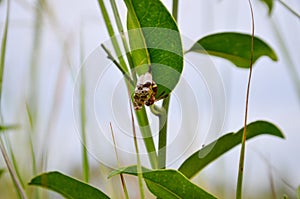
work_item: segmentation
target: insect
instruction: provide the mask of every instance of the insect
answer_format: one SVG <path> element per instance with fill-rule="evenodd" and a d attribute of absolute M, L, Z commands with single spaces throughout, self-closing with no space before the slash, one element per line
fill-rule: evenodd
<path fill-rule="evenodd" d="M 143 75 L 142 75 L 138 78 L 136 87 L 135 89 L 133 99 L 134 97 L 134 108 L 135 110 L 139 110 L 142 109 L 143 105 L 145 105 L 149 106 L 153 104 L 156 101 L 155 96 L 157 93 L 157 87 L 156 83 L 152 80 L 152 74 L 149 72 L 148 72 Z"/>

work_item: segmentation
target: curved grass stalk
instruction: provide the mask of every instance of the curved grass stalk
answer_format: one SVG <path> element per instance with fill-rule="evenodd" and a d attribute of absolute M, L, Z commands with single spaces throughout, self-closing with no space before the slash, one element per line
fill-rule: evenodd
<path fill-rule="evenodd" d="M 118 166 L 119 168 L 121 167 L 118 154 L 117 149 L 117 147 L 115 146 L 117 146 L 115 138 L 114 133 L 111 122 L 110 125 L 110 127 L 113 141 L 115 153 L 117 161 Z M 122 185 L 124 193 L 126 199 L 129 199 L 129 196 L 127 188 L 124 177 L 122 173 L 120 173 L 120 178 Z"/>
<path fill-rule="evenodd" d="M 241 147 L 239 164 L 238 177 L 236 193 L 236 199 L 241 199 L 242 197 L 242 190 L 243 180 L 244 166 L 245 154 L 245 150 L 247 131 L 248 109 L 250 92 L 251 79 L 252 75 L 252 70 L 254 54 L 254 29 L 255 31 L 254 15 L 251 0 L 248 0 L 249 5 L 251 14 L 252 28 L 251 32 L 252 32 L 251 48 L 250 65 L 249 69 L 250 68 L 246 93 L 245 115 L 244 118 L 244 128 L 243 132 L 242 141 Z"/>

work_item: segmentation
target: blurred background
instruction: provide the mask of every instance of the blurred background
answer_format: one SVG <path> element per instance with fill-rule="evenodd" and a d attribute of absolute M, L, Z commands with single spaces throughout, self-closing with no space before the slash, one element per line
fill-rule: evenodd
<path fill-rule="evenodd" d="M 87 113 L 96 118 L 98 126 L 90 125 L 87 129 L 90 168 L 90 182 L 114 198 L 122 198 L 122 191 L 119 180 L 106 178 L 112 167 L 116 167 L 115 156 L 110 136 L 109 121 L 111 121 L 115 130 L 121 165 L 125 166 L 136 163 L 134 157 L 122 152 L 132 153 L 133 145 L 130 140 L 124 140 L 120 132 L 126 132 L 126 123 L 130 127 L 128 121 L 128 106 L 122 106 L 122 97 L 126 94 L 120 73 L 114 68 L 107 69 L 109 61 L 102 55 L 98 55 L 100 43 L 108 43 L 109 39 L 97 1 L 67 0 L 62 1 L 52 0 L 12 0 L 11 5 L 3 84 L 2 107 L 3 124 L 20 124 L 20 129 L 5 132 L 4 138 L 7 150 L 17 169 L 28 194 L 32 199 L 37 189 L 26 186 L 32 177 L 41 172 L 58 170 L 82 180 L 82 147 L 80 133 L 80 116 L 78 102 L 80 97 L 76 91 L 81 67 L 103 71 L 101 78 L 92 81 L 96 82 L 93 110 Z M 268 120 L 277 125 L 286 136 L 285 140 L 267 136 L 261 136 L 247 142 L 244 190 L 245 198 L 283 198 L 284 193 L 290 198 L 296 198 L 296 189 L 300 184 L 299 130 L 300 104 L 300 36 L 300 20 L 276 0 L 270 16 L 267 6 L 258 0 L 253 0 L 255 19 L 255 34 L 269 44 L 278 55 L 279 61 L 275 62 L 263 56 L 254 66 L 249 108 L 249 122 L 257 120 Z M 213 75 L 217 77 L 218 95 L 214 95 L 215 90 L 208 81 L 211 77 L 205 75 L 204 71 L 194 68 L 199 62 L 193 61 L 192 54 L 185 66 L 183 78 L 174 92 L 171 104 L 170 132 L 177 132 L 170 135 L 170 150 L 168 154 L 168 167 L 176 168 L 194 151 L 225 133 L 238 131 L 243 125 L 248 70 L 237 68 L 225 60 L 206 56 L 200 58 L 205 65 L 214 67 Z M 204 1 L 189 1 L 179 1 L 179 11 L 178 22 L 182 35 L 192 42 L 206 35 L 223 31 L 251 32 L 250 12 L 247 1 L 226 0 Z M 220 198 L 234 198 L 239 158 L 239 146 L 214 162 L 192 180 Z M 17 198 L 15 190 L 2 157 L 0 157 L 0 170 L 5 169 L 0 179 L 0 199 Z M 0 21 L 1 39 L 3 34 L 7 1 L 3 0 L 0 3 Z M 136 178 L 126 177 L 128 185 L 132 187 L 130 194 L 132 198 L 138 198 Z M 300 2 L 296 0 L 285 0 L 286 3 L 300 14 Z M 117 0 L 122 20 L 126 18 L 126 10 L 123 1 Z M 92 134 L 99 131 L 108 136 L 93 140 Z M 89 85 L 89 76 L 98 72 L 86 70 L 86 84 Z M 155 130 L 157 121 L 156 117 L 149 117 Z M 163 0 L 164 4 L 171 10 L 172 1 Z M 58 194 L 50 193 L 49 198 L 61 198 Z M 217 104 L 222 105 L 221 110 L 213 111 Z M 186 42 L 183 49 L 188 49 L 192 43 Z M 210 128 L 219 130 L 211 135 Z M 111 12 L 109 1 L 105 1 L 107 7 Z M 39 190 L 40 194 L 47 196 L 47 192 Z M 143 158 L 144 165 L 148 165 L 147 158 Z M 97 147 L 103 151 L 99 155 L 96 150 Z M 102 146 L 109 142 L 108 149 Z M 214 120 L 221 121 L 215 125 Z M 184 138 L 177 140 L 185 133 Z"/>

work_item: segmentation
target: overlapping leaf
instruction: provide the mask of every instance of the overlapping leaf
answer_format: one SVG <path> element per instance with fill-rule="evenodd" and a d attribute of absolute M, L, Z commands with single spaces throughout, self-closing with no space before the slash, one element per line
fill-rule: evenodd
<path fill-rule="evenodd" d="M 215 141 L 207 145 L 193 154 L 180 166 L 179 171 L 183 173 L 187 178 L 191 178 L 200 171 L 206 166 L 229 150 L 241 143 L 243 131 L 243 128 L 236 133 L 229 133 L 221 137 Z M 263 135 L 263 134 L 276 136 L 284 139 L 284 136 L 280 130 L 273 124 L 265 121 L 257 121 L 247 125 L 247 140 L 259 135 Z"/>
<path fill-rule="evenodd" d="M 143 177 L 149 190 L 153 193 L 156 197 L 166 199 L 196 199 L 201 198 L 210 199 L 214 199 L 215 197 L 199 187 L 190 181 L 183 175 L 179 172 L 175 170 L 168 169 L 160 170 L 154 170 L 152 171 L 143 167 Z M 137 175 L 137 170 L 136 166 L 127 167 L 119 170 L 114 171 L 110 176 L 120 174 L 124 174 Z"/>

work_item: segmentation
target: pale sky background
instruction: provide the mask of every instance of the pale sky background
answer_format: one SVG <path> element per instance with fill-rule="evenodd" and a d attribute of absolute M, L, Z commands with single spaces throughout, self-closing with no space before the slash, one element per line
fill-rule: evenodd
<path fill-rule="evenodd" d="M 38 142 L 36 147 L 47 146 L 48 162 L 47 170 L 60 170 L 68 173 L 71 165 L 80 162 L 80 140 L 76 130 L 73 107 L 74 81 L 81 65 L 80 56 L 80 37 L 82 37 L 83 58 L 94 67 L 100 66 L 107 76 L 97 82 L 98 96 L 96 94 L 95 116 L 106 125 L 103 130 L 109 137 L 110 133 L 107 123 L 112 117 L 117 129 L 123 124 L 118 120 L 128 113 L 127 108 L 115 110 L 120 100 L 114 89 L 121 88 L 120 75 L 116 75 L 116 68 L 106 72 L 99 61 L 102 56 L 104 63 L 109 63 L 103 55 L 99 55 L 95 51 L 99 45 L 109 39 L 96 1 L 68 0 L 61 1 L 52 0 L 48 2 L 51 12 L 51 17 L 45 13 L 40 56 L 38 60 L 39 74 L 40 118 L 37 132 L 42 132 L 39 137 L 42 140 L 47 132 L 51 135 L 43 142 Z M 247 146 L 245 178 L 245 194 L 251 194 L 255 191 L 270 190 L 270 171 L 276 186 L 286 186 L 287 183 L 294 188 L 300 185 L 299 158 L 300 99 L 290 74 L 296 74 L 299 78 L 300 68 L 300 20 L 285 9 L 275 0 L 272 16 L 268 17 L 267 7 L 257 0 L 252 0 L 255 16 L 255 33 L 273 48 L 279 57 L 279 62 L 274 62 L 265 56 L 255 64 L 251 89 L 249 122 L 257 120 L 268 120 L 277 125 L 286 136 L 285 140 L 269 136 L 261 136 L 251 140 Z M 172 152 L 169 156 L 170 167 L 177 168 L 186 156 L 181 156 L 183 148 L 189 154 L 208 141 L 227 132 L 236 131 L 242 127 L 243 123 L 245 100 L 245 91 L 248 71 L 234 67 L 230 62 L 216 58 L 202 58 L 204 63 L 215 68 L 221 77 L 225 91 L 225 99 L 213 98 L 205 76 L 198 74 L 187 62 L 182 82 L 174 93 L 174 98 L 171 105 L 171 121 L 175 121 L 172 132 L 179 132 L 170 138 Z M 3 119 L 8 123 L 22 122 L 27 127 L 25 104 L 28 94 L 28 75 L 34 25 L 34 1 L 14 0 L 11 6 L 11 13 L 4 84 Z M 194 41 L 208 34 L 224 31 L 238 31 L 250 34 L 251 28 L 250 13 L 247 1 L 222 0 L 206 1 L 186 0 L 179 2 L 179 25 L 182 35 Z M 223 196 L 230 198 L 235 189 L 239 152 L 237 147 L 209 166 L 201 175 L 206 180 L 199 183 L 213 192 L 220 183 L 226 182 Z M 214 135 L 206 135 L 210 120 L 223 116 L 221 111 L 219 116 L 212 113 L 213 107 L 212 101 L 225 105 L 226 110 L 224 128 Z M 279 41 L 278 37 L 282 38 L 296 72 L 289 71 L 290 64 Z M 100 144 L 108 155 L 103 158 L 112 164 L 115 159 L 108 142 L 107 148 Z M 119 139 L 121 150 L 133 150 L 133 146 L 126 141 L 122 142 L 122 134 Z M 185 130 L 190 132 L 190 136 L 177 140 L 182 135 L 178 130 L 179 125 L 188 126 Z M 12 137 L 16 146 L 25 143 L 26 135 Z M 287 0 L 287 2 L 300 14 L 300 2 L 296 0 Z M 0 26 L 2 31 L 5 7 L 2 3 L 0 7 Z M 124 166 L 133 162 L 135 158 L 124 156 Z M 125 11 L 123 1 L 119 0 L 122 17 L 125 20 Z M 91 155 L 103 157 L 103 153 L 98 155 L 94 145 L 90 149 Z M 195 96 L 186 99 L 180 88 Z M 57 102 L 53 104 L 53 96 L 57 85 Z M 53 109 L 57 113 L 52 119 L 48 117 Z M 163 1 L 167 7 L 171 9 L 171 1 Z M 101 95 L 101 90 L 107 88 L 107 95 Z M 16 151 L 22 153 L 23 149 L 16 147 Z M 275 34 L 275 29 L 279 30 L 280 37 Z M 195 104 L 197 109 L 190 108 L 189 105 Z M 0 168 L 4 162 L 0 157 Z M 48 120 L 54 121 L 47 127 Z M 288 187 L 288 194 L 294 193 Z M 121 113 L 116 116 L 112 115 L 116 112 Z M 196 136 L 195 140 L 190 140 L 192 136 Z M 102 99 L 103 103 L 96 104 Z M 105 117 L 101 120 L 104 111 Z M 185 46 L 186 50 L 191 46 Z M 106 142 L 111 138 L 107 137 Z"/>

